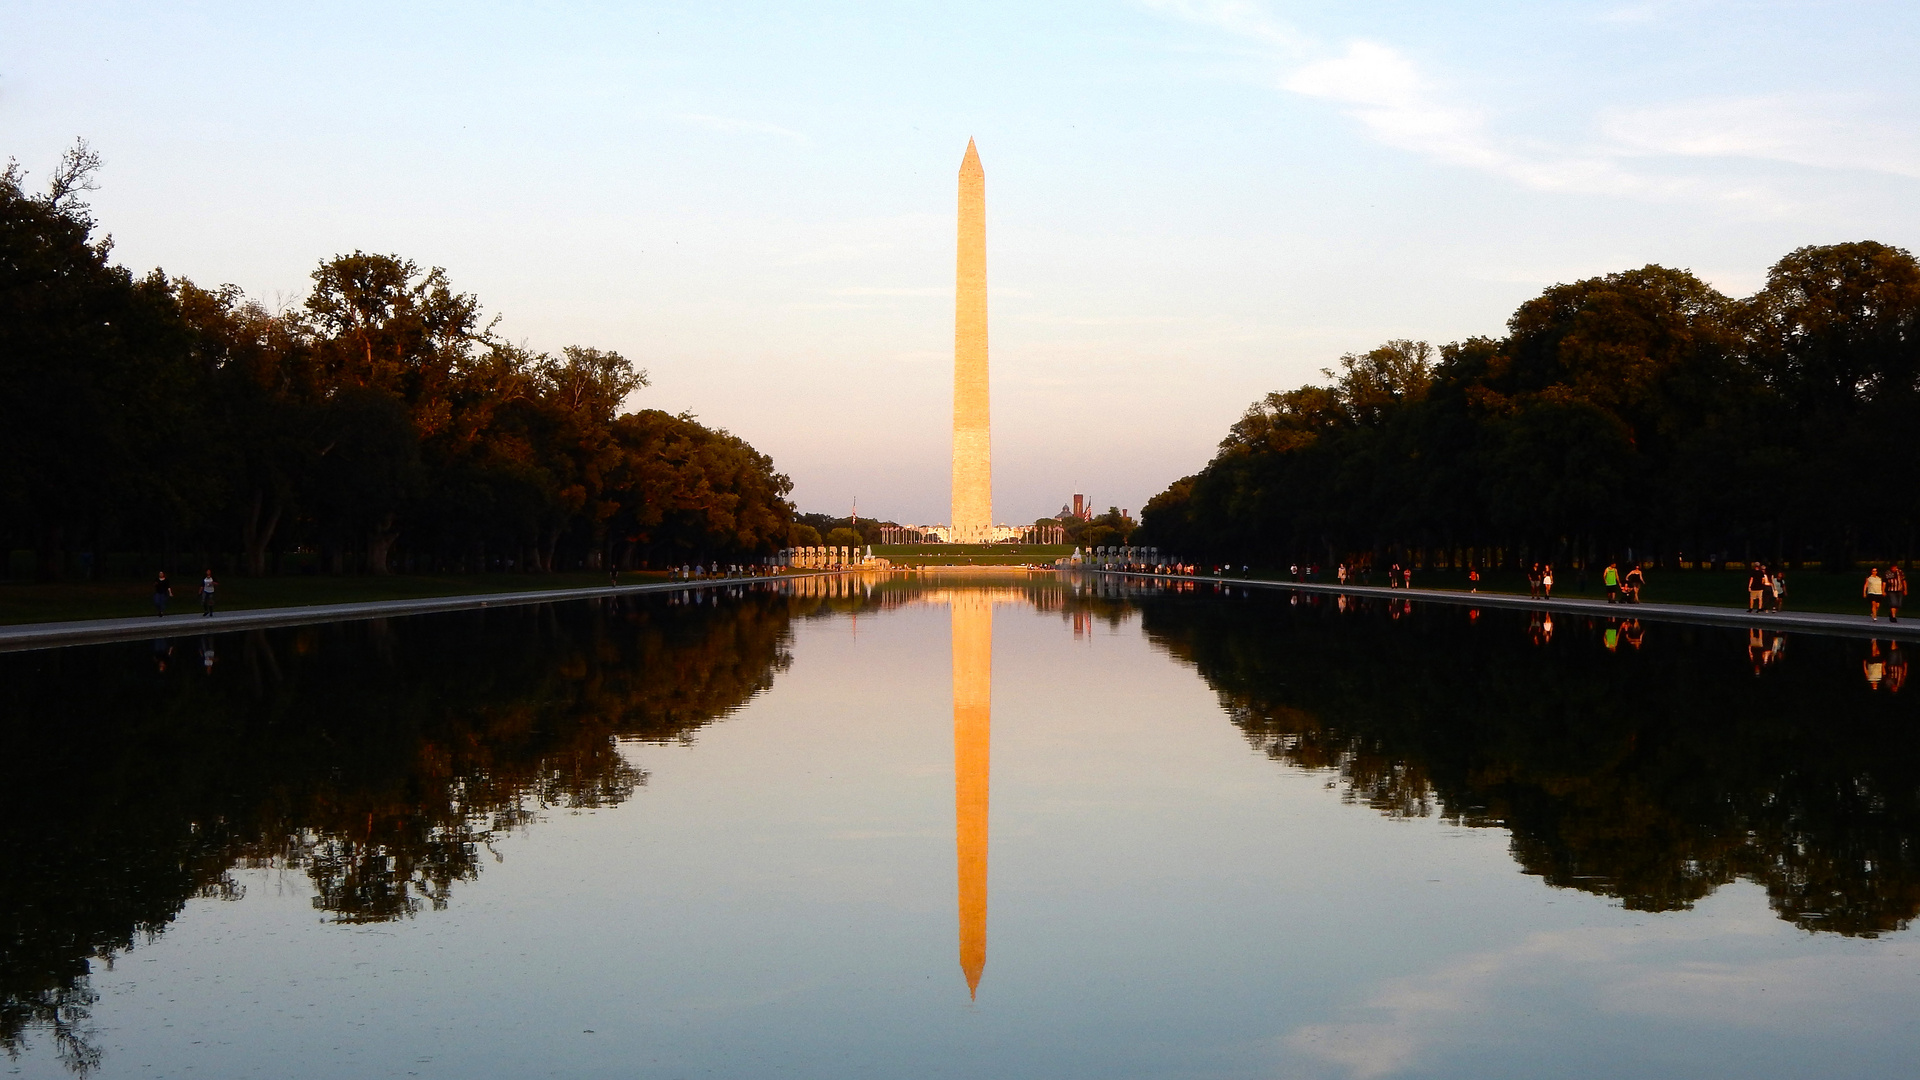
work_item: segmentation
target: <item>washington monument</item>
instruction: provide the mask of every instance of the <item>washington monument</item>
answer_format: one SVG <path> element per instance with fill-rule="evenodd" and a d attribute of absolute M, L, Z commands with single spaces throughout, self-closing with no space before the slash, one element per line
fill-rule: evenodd
<path fill-rule="evenodd" d="M 989 419 L 984 174 L 974 143 L 970 138 L 959 172 L 951 511 L 951 542 L 986 543 L 992 539 L 991 468 Z"/>

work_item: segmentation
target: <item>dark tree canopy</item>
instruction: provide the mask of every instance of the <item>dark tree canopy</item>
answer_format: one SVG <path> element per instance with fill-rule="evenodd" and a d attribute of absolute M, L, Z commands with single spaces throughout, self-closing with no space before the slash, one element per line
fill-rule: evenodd
<path fill-rule="evenodd" d="M 1920 508 L 1910 480 L 1919 461 L 1912 430 L 1920 393 L 1920 263 L 1902 249 L 1861 242 L 1799 249 L 1775 264 L 1762 291 L 1742 301 L 1724 296 L 1688 272 L 1655 266 L 1554 286 L 1516 310 L 1502 339 L 1475 338 L 1438 348 L 1402 340 L 1342 360 L 1325 383 L 1267 395 L 1234 424 L 1210 464 L 1156 496 L 1142 511 L 1149 542 L 1195 557 L 1271 563 L 1303 558 L 1360 559 L 1600 559 L 1634 550 L 1643 559 L 1771 558 L 1847 565 L 1855 556 L 1911 557 Z"/>
<path fill-rule="evenodd" d="M 552 357 L 502 341 L 475 296 L 457 291 L 445 271 L 393 255 L 357 251 L 321 262 L 306 300 L 289 311 L 272 312 L 231 285 L 211 290 L 156 271 L 140 279 L 113 263 L 79 194 L 92 189 L 100 158 L 81 142 L 63 159 L 45 193 L 31 193 L 17 165 L 0 174 L 0 379 L 11 419 L 0 428 L 0 544 L 36 550 L 41 575 L 150 569 L 184 556 L 248 574 L 272 573 L 297 552 L 302 568 L 347 571 L 599 568 L 767 554 L 789 541 L 791 482 L 746 442 L 685 416 L 621 411 L 648 376 L 616 352 L 572 345 Z"/>

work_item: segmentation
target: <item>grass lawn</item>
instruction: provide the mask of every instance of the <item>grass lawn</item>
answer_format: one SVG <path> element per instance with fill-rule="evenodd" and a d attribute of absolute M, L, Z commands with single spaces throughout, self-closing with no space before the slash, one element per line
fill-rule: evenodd
<path fill-rule="evenodd" d="M 1747 607 L 1745 570 L 1667 570 L 1653 568 L 1642 570 L 1648 580 L 1641 596 L 1644 602 L 1739 608 Z M 1859 593 L 1867 571 L 1864 567 L 1853 573 L 1830 574 L 1815 568 L 1788 573 L 1787 610 L 1864 615 L 1868 610 Z M 1597 570 L 1590 573 L 1586 588 L 1580 588 L 1579 571 L 1556 567 L 1554 593 L 1556 597 L 1606 599 Z M 1479 591 L 1526 595 L 1528 588 L 1524 573 L 1517 571 L 1483 571 Z M 1468 586 L 1465 570 L 1414 570 L 1414 587 L 1465 590 Z M 1384 572 L 1374 573 L 1372 584 L 1385 585 Z M 1269 573 L 1256 576 L 1280 579 L 1286 575 Z"/>
<path fill-rule="evenodd" d="M 328 576 L 231 577 L 219 581 L 218 610 L 233 610 L 604 586 L 609 580 L 602 571 L 547 574 Z M 151 581 L 116 579 L 90 582 L 0 582 L 0 625 L 130 616 L 152 616 Z M 199 614 L 198 578 L 177 580 L 168 614 Z M 622 584 L 665 579 L 664 572 L 622 572 Z"/>
<path fill-rule="evenodd" d="M 897 566 L 950 565 L 1011 565 L 1028 564 L 1051 565 L 1054 561 L 1072 555 L 1073 545 L 965 544 L 929 544 L 925 545 L 873 545 L 873 554 L 877 557 L 884 557 Z"/>

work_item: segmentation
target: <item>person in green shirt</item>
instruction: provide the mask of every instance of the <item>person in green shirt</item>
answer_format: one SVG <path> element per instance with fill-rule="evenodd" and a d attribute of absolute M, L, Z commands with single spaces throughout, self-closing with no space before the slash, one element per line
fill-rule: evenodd
<path fill-rule="evenodd" d="M 1617 564 L 1609 562 L 1603 574 L 1603 583 L 1606 588 L 1608 603 L 1618 603 L 1618 591 L 1620 580 Z"/>

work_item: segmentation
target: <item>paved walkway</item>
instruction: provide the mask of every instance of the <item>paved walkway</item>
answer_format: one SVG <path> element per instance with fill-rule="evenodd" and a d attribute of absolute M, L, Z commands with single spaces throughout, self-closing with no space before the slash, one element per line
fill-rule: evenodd
<path fill-rule="evenodd" d="M 1741 609 L 1688 605 L 1649 603 L 1633 605 L 1610 604 L 1602 600 L 1574 599 L 1543 600 L 1506 593 L 1468 593 L 1452 590 L 1390 588 L 1374 586 L 1346 586 L 1196 575 L 1182 576 L 1106 571 L 1095 571 L 1112 576 L 1187 582 L 1212 582 L 1247 587 L 1333 595 L 1337 594 L 1442 603 L 1467 606 L 1561 612 L 1597 617 L 1778 629 L 1863 638 L 1920 640 L 1920 622 L 1912 618 L 1896 625 L 1884 617 L 1875 622 L 1866 615 L 1843 615 L 1809 612 L 1751 613 Z"/>
<path fill-rule="evenodd" d="M 0 653 L 71 645 L 177 636 L 315 623 L 363 620 L 501 606 L 513 606 L 591 598 L 721 587 L 810 575 L 788 575 L 782 578 L 711 578 L 688 581 L 649 582 L 635 585 L 446 596 L 380 601 L 237 610 L 206 616 L 188 609 L 162 617 L 153 616 L 0 626 Z"/>
<path fill-rule="evenodd" d="M 186 611 L 160 618 L 153 616 L 0 626 L 0 652 L 315 623 L 364 620 L 429 613 L 720 587 L 811 575 L 789 575 L 779 579 L 725 578 L 647 583 L 627 586 L 525 591 L 230 611 L 208 616 Z M 1865 616 L 1802 612 L 1750 613 L 1740 609 L 1670 604 L 1613 605 L 1599 600 L 1571 599 L 1540 600 L 1511 594 L 1316 584 L 1241 578 L 1090 571 L 1104 576 L 1219 584 L 1286 591 L 1410 600 L 1479 607 L 1542 610 L 1599 617 L 1777 629 L 1856 637 L 1920 641 L 1920 622 L 1871 621 Z"/>

